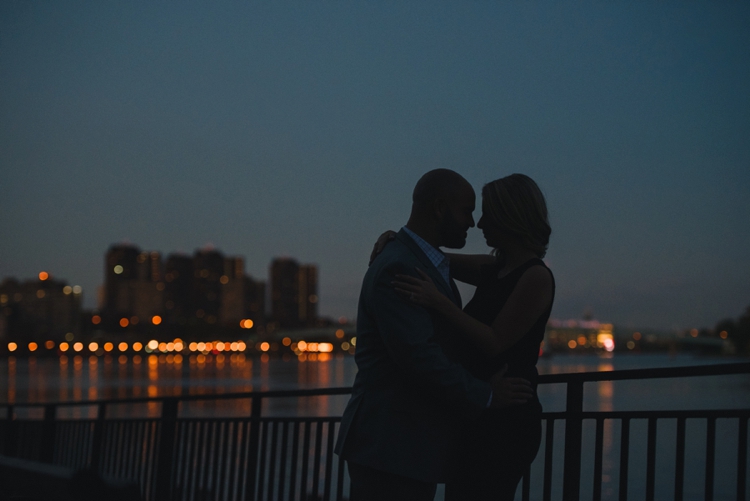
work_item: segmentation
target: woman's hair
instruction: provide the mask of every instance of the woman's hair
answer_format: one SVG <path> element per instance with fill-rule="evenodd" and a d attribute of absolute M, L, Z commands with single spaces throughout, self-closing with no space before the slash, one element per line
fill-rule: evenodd
<path fill-rule="evenodd" d="M 541 191 L 535 182 L 527 176 L 522 174 L 514 174 L 488 183 L 482 188 L 483 204 L 483 209 L 489 218 L 491 223 L 503 231 L 517 236 L 525 247 L 531 250 L 541 258 L 545 256 L 547 249 L 551 232 L 545 199 Z"/>

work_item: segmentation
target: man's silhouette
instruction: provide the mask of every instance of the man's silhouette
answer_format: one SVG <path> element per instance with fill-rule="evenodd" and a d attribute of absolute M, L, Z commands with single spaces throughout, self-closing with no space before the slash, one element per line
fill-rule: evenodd
<path fill-rule="evenodd" d="M 347 461 L 351 480 L 351 501 L 425 501 L 433 499 L 437 483 L 446 481 L 461 422 L 479 415 L 481 410 L 491 405 L 499 407 L 524 402 L 532 393 L 522 380 L 504 379 L 500 373 L 489 383 L 474 378 L 461 366 L 451 361 L 450 352 L 444 349 L 447 341 L 452 335 L 447 324 L 439 315 L 401 298 L 391 284 L 397 274 L 417 275 L 417 268 L 426 271 L 440 291 L 460 305 L 459 293 L 450 277 L 449 262 L 439 247 L 462 248 L 465 244 L 468 229 L 474 226 L 475 195 L 470 183 L 452 170 L 438 169 L 424 174 L 414 189 L 412 210 L 407 224 L 373 261 L 364 278 L 358 307 L 356 361 L 359 370 L 354 383 L 352 395 L 343 416 L 335 452 Z"/>

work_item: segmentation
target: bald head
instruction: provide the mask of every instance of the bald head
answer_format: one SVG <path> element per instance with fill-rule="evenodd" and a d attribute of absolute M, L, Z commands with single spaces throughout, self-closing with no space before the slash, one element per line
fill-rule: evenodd
<path fill-rule="evenodd" d="M 429 207 L 437 200 L 449 200 L 454 198 L 465 192 L 468 189 L 473 191 L 470 184 L 459 174 L 454 171 L 447 169 L 435 169 L 424 174 L 419 180 L 414 189 L 412 199 L 415 207 Z"/>
<path fill-rule="evenodd" d="M 475 196 L 473 188 L 462 176 L 452 170 L 444 169 L 435 169 L 424 174 L 416 184 L 413 194 L 413 201 L 411 213 L 407 227 L 429 243 L 434 247 L 462 248 L 465 244 L 467 230 L 474 225 L 472 214 L 475 206 Z"/>

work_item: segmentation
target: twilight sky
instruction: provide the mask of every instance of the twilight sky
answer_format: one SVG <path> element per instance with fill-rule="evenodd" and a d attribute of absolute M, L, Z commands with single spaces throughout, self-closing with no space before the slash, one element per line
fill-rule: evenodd
<path fill-rule="evenodd" d="M 94 307 L 103 275 L 103 254 L 111 244 L 128 240 L 146 250 L 190 252 L 209 243 L 229 255 L 244 255 L 250 275 L 266 280 L 270 259 L 283 254 L 320 265 L 320 313 L 355 317 L 359 287 L 374 239 L 385 229 L 398 229 L 407 219 L 413 185 L 425 171 L 442 166 L 460 171 L 475 187 L 517 171 L 533 176 L 547 196 L 553 233 L 547 258 L 558 282 L 554 318 L 579 318 L 586 310 L 619 326 L 673 328 L 714 325 L 721 318 L 738 316 L 750 302 L 750 3 L 744 2 L 295 2 L 35 2 L 6 0 L 0 3 L 0 277 L 33 278 L 41 269 L 84 288 L 86 306 Z M 483 253 L 487 249 L 478 230 L 472 230 L 466 250 Z"/>

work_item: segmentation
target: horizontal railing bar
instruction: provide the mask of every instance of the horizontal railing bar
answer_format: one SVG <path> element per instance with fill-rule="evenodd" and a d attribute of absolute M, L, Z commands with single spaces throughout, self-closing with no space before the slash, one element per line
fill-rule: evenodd
<path fill-rule="evenodd" d="M 663 368 L 635 369 L 595 372 L 553 374 L 539 375 L 538 384 L 548 384 L 578 382 L 588 382 L 666 378 L 743 374 L 750 374 L 750 362 Z M 159 397 L 143 397 L 119 399 L 109 399 L 78 401 L 67 401 L 28 403 L 12 403 L 4 402 L 0 403 L 0 407 L 42 407 L 47 405 L 62 406 L 88 406 L 104 404 L 118 404 L 151 403 L 177 399 L 182 402 L 188 401 L 238 399 L 300 397 L 310 397 L 328 395 L 345 395 L 351 393 L 352 387 L 337 387 L 335 388 L 321 388 L 298 390 L 280 390 L 241 392 L 217 394 L 167 396 Z"/>
<path fill-rule="evenodd" d="M 573 373 L 539 375 L 538 384 L 564 383 L 581 381 L 586 382 L 626 380 L 685 377 L 740 374 L 750 373 L 750 363 L 731 363 L 723 364 L 688 366 L 665 368 L 632 369 L 609 371 Z"/>
<path fill-rule="evenodd" d="M 688 418 L 692 419 L 715 418 L 750 418 L 750 408 L 744 409 L 678 410 L 660 411 L 656 410 L 642 411 L 598 411 L 582 412 L 580 416 L 582 420 L 613 419 L 647 419 L 651 418 L 670 419 Z M 258 417 L 240 416 L 238 417 L 178 417 L 176 421 L 183 422 L 199 423 L 262 422 L 288 422 L 292 423 L 337 422 L 341 421 L 341 416 L 272 416 Z M 159 416 L 149 418 L 108 418 L 107 423 L 135 423 L 158 422 L 162 420 Z M 542 419 L 565 420 L 570 417 L 568 413 L 564 411 L 558 412 L 542 412 Z M 58 422 L 87 423 L 96 423 L 96 419 L 88 418 L 79 420 L 71 419 L 58 420 Z M 42 419 L 16 419 L 16 422 L 42 422 Z"/>
<path fill-rule="evenodd" d="M 311 397 L 331 395 L 346 395 L 351 393 L 352 387 L 336 387 L 334 388 L 326 388 L 299 390 L 282 390 L 241 392 L 217 394 L 164 396 L 160 397 L 139 397 L 120 399 L 108 399 L 77 401 L 64 401 L 37 403 L 0 403 L 0 408 L 5 406 L 24 407 L 43 407 L 48 405 L 61 406 L 92 406 L 102 404 L 111 405 L 141 403 L 156 403 L 175 399 L 181 402 L 190 401 L 236 399 L 269 398 L 300 397 Z"/>
<path fill-rule="evenodd" d="M 621 419 L 626 418 L 631 419 L 662 418 L 666 419 L 675 418 L 734 418 L 750 416 L 750 408 L 743 409 L 718 409 L 703 410 L 699 409 L 693 410 L 668 410 L 662 411 L 658 410 L 640 411 L 595 411 L 583 412 L 578 415 L 583 419 Z M 542 418 L 565 419 L 569 417 L 569 413 L 564 411 L 556 412 L 542 413 Z"/>

